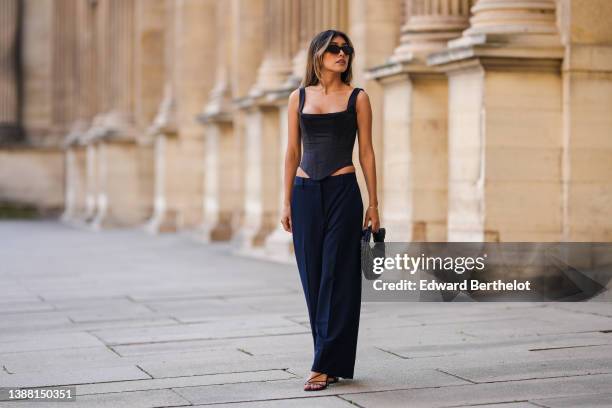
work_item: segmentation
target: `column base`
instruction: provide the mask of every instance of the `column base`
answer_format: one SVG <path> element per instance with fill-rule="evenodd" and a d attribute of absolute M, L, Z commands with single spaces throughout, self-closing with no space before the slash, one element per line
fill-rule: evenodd
<path fill-rule="evenodd" d="M 286 231 L 280 226 L 271 233 L 266 240 L 264 247 L 264 253 L 267 259 L 290 263 L 295 262 L 295 254 L 293 244 L 292 234 Z"/>
<path fill-rule="evenodd" d="M 177 214 L 177 210 L 164 210 L 156 213 L 154 215 L 144 226 L 145 231 L 154 234 L 176 232 L 178 229 Z"/>
<path fill-rule="evenodd" d="M 90 227 L 95 230 L 118 227 L 132 227 L 141 225 L 149 219 L 153 211 L 152 201 L 153 193 L 153 158 L 152 149 L 140 146 L 130 141 L 111 141 L 100 142 L 97 162 L 96 183 L 98 191 L 95 204 L 96 213 L 89 223 Z"/>
<path fill-rule="evenodd" d="M 232 227 L 231 216 L 228 214 L 221 214 L 216 222 L 205 223 L 200 227 L 199 232 L 200 237 L 203 242 L 208 242 L 231 241 L 232 237 L 234 234 L 234 228 Z"/>
<path fill-rule="evenodd" d="M 14 124 L 4 123 L 0 123 L 0 146 L 5 145 L 21 145 L 25 144 L 26 140 L 24 129 L 20 125 Z"/>
<path fill-rule="evenodd" d="M 295 259 L 292 251 L 288 256 L 286 247 L 287 243 L 283 243 L 277 231 L 269 232 L 265 233 L 261 231 L 252 231 L 241 229 L 232 241 L 234 248 L 232 255 L 240 256 L 267 261 L 277 262 L 285 264 L 295 264 Z M 252 245 L 262 240 L 262 234 L 270 238 L 273 242 L 277 242 L 279 246 L 273 244 L 269 248 L 267 244 Z M 284 229 L 282 232 L 290 236 Z M 277 250 L 279 247 L 281 250 Z"/>
<path fill-rule="evenodd" d="M 82 208 L 81 210 L 73 208 L 69 208 L 62 213 L 59 218 L 60 222 L 68 224 L 75 223 L 82 223 L 85 218 L 85 212 Z"/>
<path fill-rule="evenodd" d="M 232 252 L 236 255 L 251 256 L 259 258 L 266 258 L 266 255 L 264 245 L 266 237 L 271 234 L 271 229 L 264 227 L 254 227 L 246 226 L 239 230 L 236 236 L 232 241 L 236 249 Z"/>

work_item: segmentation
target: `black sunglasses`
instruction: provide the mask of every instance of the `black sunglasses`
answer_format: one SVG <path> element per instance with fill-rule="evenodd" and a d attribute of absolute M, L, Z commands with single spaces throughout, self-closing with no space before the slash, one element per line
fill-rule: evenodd
<path fill-rule="evenodd" d="M 346 44 L 342 46 L 340 46 L 335 44 L 331 44 L 327 47 L 326 51 L 331 53 L 334 54 L 339 54 L 341 49 L 346 55 L 352 55 L 354 51 L 353 47 L 350 46 Z"/>

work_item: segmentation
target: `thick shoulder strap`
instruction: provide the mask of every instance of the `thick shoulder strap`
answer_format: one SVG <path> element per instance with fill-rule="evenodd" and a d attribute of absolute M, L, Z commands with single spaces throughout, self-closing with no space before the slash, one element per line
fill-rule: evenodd
<path fill-rule="evenodd" d="M 354 88 L 350 96 L 348 104 L 348 110 L 354 110 L 356 105 L 356 101 L 358 94 L 358 93 L 363 89 L 355 87 L 357 88 Z"/>
<path fill-rule="evenodd" d="M 299 90 L 299 107 L 298 112 L 302 112 L 305 100 L 305 89 L 304 87 L 300 87 Z"/>

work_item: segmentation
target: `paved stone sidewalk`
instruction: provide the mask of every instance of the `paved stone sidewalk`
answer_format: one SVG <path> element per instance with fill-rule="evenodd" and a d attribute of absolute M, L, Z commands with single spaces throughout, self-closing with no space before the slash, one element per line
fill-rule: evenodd
<path fill-rule="evenodd" d="M 0 221 L 0 387 L 21 386 L 77 385 L 77 403 L 0 402 L 0 407 L 163 407 L 200 406 L 265 408 L 278 407 L 486 407 L 507 408 L 530 407 L 612 407 L 612 302 L 561 303 L 363 303 L 356 378 L 338 383 L 319 393 L 302 392 L 302 383 L 309 370 L 312 347 L 305 306 L 296 267 L 231 255 L 229 244 L 202 245 L 184 234 L 152 236 L 138 229 L 94 232 L 80 230 L 52 221 Z"/>

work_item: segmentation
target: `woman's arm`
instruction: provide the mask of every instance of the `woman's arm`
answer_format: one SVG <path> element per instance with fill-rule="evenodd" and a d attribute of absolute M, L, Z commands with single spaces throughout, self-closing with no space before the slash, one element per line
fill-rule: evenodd
<path fill-rule="evenodd" d="M 363 227 L 367 229 L 368 221 L 371 221 L 372 231 L 377 232 L 380 226 L 378 207 L 376 169 L 375 156 L 372 141 L 372 112 L 369 97 L 364 90 L 358 94 L 356 103 L 358 128 L 359 160 L 366 182 L 369 198 L 368 207 L 365 214 Z"/>
<path fill-rule="evenodd" d="M 292 188 L 297 169 L 301 156 L 301 137 L 297 112 L 299 100 L 299 89 L 295 89 L 289 96 L 287 113 L 288 115 L 288 139 L 285 157 L 284 176 L 284 195 L 283 206 L 281 214 L 281 223 L 286 231 L 292 232 L 291 224 L 290 207 Z"/>

